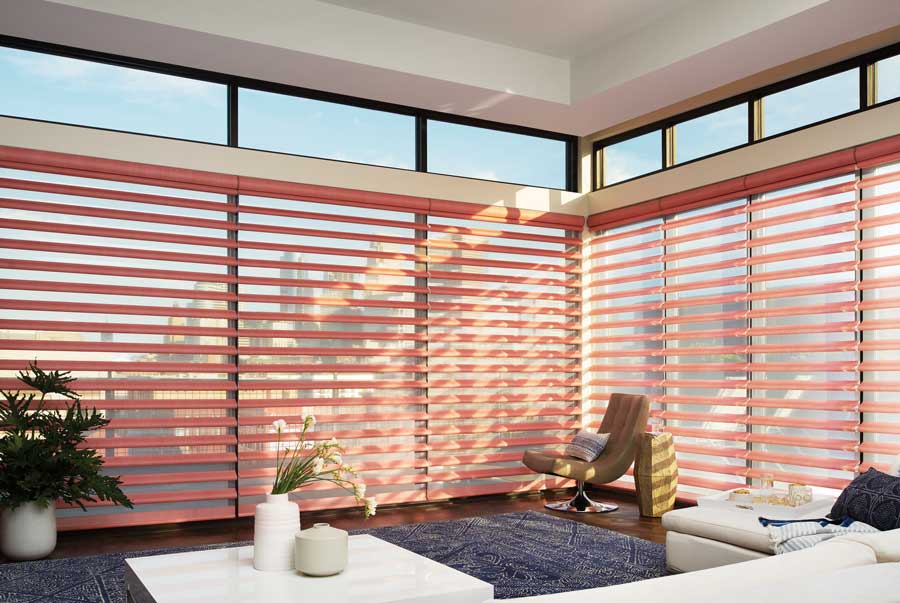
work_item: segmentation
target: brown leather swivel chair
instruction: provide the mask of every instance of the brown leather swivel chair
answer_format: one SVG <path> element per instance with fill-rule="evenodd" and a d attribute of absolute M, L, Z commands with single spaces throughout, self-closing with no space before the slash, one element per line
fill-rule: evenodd
<path fill-rule="evenodd" d="M 557 511 L 578 512 L 608 512 L 618 509 L 617 505 L 593 501 L 584 494 L 584 482 L 601 485 L 609 483 L 622 477 L 635 460 L 640 436 L 646 429 L 649 412 L 649 402 L 645 395 L 612 393 L 598 432 L 611 434 L 608 443 L 597 459 L 592 462 L 586 462 L 553 450 L 526 450 L 523 456 L 523 463 L 534 472 L 575 479 L 577 483 L 577 495 L 569 501 L 547 503 L 546 507 Z"/>

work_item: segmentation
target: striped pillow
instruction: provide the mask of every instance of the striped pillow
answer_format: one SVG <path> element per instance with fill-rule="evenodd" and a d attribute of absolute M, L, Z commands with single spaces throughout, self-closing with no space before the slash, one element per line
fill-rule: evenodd
<path fill-rule="evenodd" d="M 565 452 L 566 455 L 589 462 L 596 460 L 607 444 L 610 434 L 608 433 L 598 433 L 582 430 L 577 433 L 573 439 L 567 446 Z"/>

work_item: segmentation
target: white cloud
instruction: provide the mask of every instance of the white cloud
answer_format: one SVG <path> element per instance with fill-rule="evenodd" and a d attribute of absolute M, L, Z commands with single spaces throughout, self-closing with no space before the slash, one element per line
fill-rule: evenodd
<path fill-rule="evenodd" d="M 79 60 L 49 55 L 17 52 L 6 57 L 7 62 L 25 72 L 43 78 L 50 79 L 78 81 L 91 76 L 103 67 L 97 64 Z"/>
<path fill-rule="evenodd" d="M 499 178 L 495 171 L 489 170 L 477 170 L 470 175 L 475 178 L 487 180 L 491 180 L 495 181 L 500 179 Z"/>
<path fill-rule="evenodd" d="M 216 89 L 205 82 L 150 72 L 135 70 L 126 70 L 117 75 L 109 84 L 126 95 L 126 100 L 131 102 L 148 103 L 170 102 L 189 98 L 212 104 L 225 98 L 221 95 L 215 94 Z"/>

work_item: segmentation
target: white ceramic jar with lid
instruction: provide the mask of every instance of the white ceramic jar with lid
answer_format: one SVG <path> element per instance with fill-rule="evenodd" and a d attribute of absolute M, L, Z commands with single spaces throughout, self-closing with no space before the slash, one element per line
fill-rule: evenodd
<path fill-rule="evenodd" d="M 346 568 L 348 560 L 348 532 L 332 527 L 327 523 L 316 523 L 311 527 L 298 533 L 295 538 L 295 564 L 298 571 L 311 576 L 328 576 L 338 574 Z"/>

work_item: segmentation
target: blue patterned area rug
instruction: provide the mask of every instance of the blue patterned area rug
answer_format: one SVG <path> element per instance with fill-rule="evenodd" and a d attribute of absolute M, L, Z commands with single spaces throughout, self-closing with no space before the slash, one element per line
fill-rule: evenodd
<path fill-rule="evenodd" d="M 495 598 L 500 599 L 538 595 L 608 586 L 658 577 L 666 575 L 665 549 L 662 545 L 573 521 L 533 511 L 442 522 L 414 524 L 371 529 L 363 531 L 495 585 Z"/>
<path fill-rule="evenodd" d="M 412 524 L 361 530 L 353 533 L 368 533 L 493 584 L 497 599 L 545 594 L 613 585 L 666 575 L 664 546 L 580 523 L 532 511 L 523 512 L 442 522 Z M 231 543 L 222 545 L 111 554 L 0 565 L 0 603 L 125 603 L 123 570 L 125 558 L 225 547 L 248 543 Z"/>

